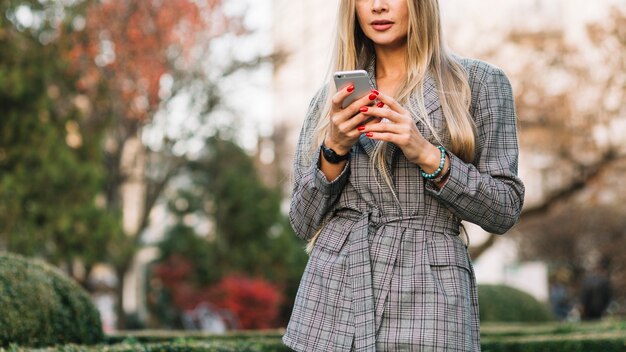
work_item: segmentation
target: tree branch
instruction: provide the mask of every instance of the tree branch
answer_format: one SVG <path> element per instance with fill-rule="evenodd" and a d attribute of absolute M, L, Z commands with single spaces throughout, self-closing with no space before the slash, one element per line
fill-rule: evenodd
<path fill-rule="evenodd" d="M 604 154 L 600 159 L 590 166 L 582 168 L 581 176 L 565 187 L 555 192 L 550 193 L 542 203 L 536 206 L 524 208 L 522 212 L 522 219 L 526 219 L 530 217 L 542 216 L 556 204 L 566 201 L 583 189 L 590 183 L 597 179 L 602 172 L 604 170 L 610 167 L 612 162 L 618 159 L 619 155 L 615 151 L 611 149 Z"/>
<path fill-rule="evenodd" d="M 474 260 L 481 256 L 484 252 L 488 250 L 495 242 L 497 235 L 491 234 L 490 234 L 487 240 L 480 244 L 481 245 L 474 246 L 470 246 L 469 249 L 470 257 Z"/>
<path fill-rule="evenodd" d="M 530 219 L 544 216 L 552 207 L 568 200 L 600 176 L 604 170 L 610 167 L 613 161 L 617 160 L 620 156 L 611 148 L 597 161 L 593 165 L 582 168 L 581 177 L 559 190 L 548 195 L 542 203 L 536 206 L 523 208 L 520 221 L 527 221 Z M 469 248 L 470 255 L 474 260 L 478 258 L 492 246 L 495 242 L 497 235 L 491 234 L 487 240 L 479 245 L 475 246 Z"/>
<path fill-rule="evenodd" d="M 135 237 L 135 244 L 139 246 L 141 238 L 140 234 L 149 226 L 149 219 L 151 212 L 163 191 L 165 189 L 172 177 L 176 175 L 178 171 L 184 163 L 183 158 L 174 158 L 172 167 L 169 167 L 165 175 L 160 180 L 152 182 L 146 182 L 146 193 L 145 202 L 141 216 L 140 225 L 137 230 L 137 233 Z"/>

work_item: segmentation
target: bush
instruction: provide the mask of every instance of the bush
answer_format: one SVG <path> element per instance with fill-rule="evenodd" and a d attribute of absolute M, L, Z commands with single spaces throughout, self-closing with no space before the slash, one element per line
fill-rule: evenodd
<path fill-rule="evenodd" d="M 282 343 L 281 339 L 285 329 L 272 329 L 270 330 L 244 330 L 232 331 L 217 334 L 208 332 L 198 331 L 168 330 L 151 330 L 129 331 L 118 331 L 106 336 L 106 344 L 110 346 L 132 342 L 136 343 L 147 344 L 181 342 L 203 341 L 208 342 L 266 342 L 271 344 L 276 343 Z"/>
<path fill-rule="evenodd" d="M 88 295 L 79 285 L 51 266 L 44 263 L 9 254 L 0 254 L 0 347 L 12 344 L 35 347 L 71 343 L 91 344 L 103 341 L 104 337 L 99 313 Z"/>
<path fill-rule="evenodd" d="M 481 322 L 545 322 L 553 320 L 552 314 L 547 306 L 543 304 L 527 293 L 511 287 L 503 285 L 479 285 L 478 289 L 480 318 Z"/>
<path fill-rule="evenodd" d="M 624 346 L 626 346 L 626 335 L 622 332 L 612 332 L 592 335 L 580 334 L 552 335 L 535 337 L 531 336 L 527 336 L 512 338 L 492 339 L 488 338 L 481 341 L 482 352 L 619 352 L 624 351 Z"/>
<path fill-rule="evenodd" d="M 216 305 L 233 313 L 239 321 L 240 329 L 266 329 L 274 327 L 279 314 L 280 303 L 282 298 L 279 289 L 272 284 L 261 278 L 251 278 L 240 276 L 225 276 L 213 289 L 213 294 Z"/>
<path fill-rule="evenodd" d="M 118 344 L 107 346 L 100 345 L 88 347 L 78 345 L 70 344 L 47 349 L 48 352 L 99 352 L 103 351 L 110 352 L 134 352 L 138 351 L 145 352 L 289 352 L 293 350 L 285 346 L 279 338 L 270 340 L 250 340 L 238 341 L 222 340 L 214 341 L 180 340 L 163 343 L 139 343 L 131 339 Z M 9 352 L 36 352 L 31 349 L 27 349 L 18 347 L 8 349 Z"/>
<path fill-rule="evenodd" d="M 484 324 L 481 328 L 481 344 L 483 352 L 622 352 L 626 344 L 626 321 L 604 321 L 597 323 L 577 323 L 573 324 L 551 323 L 501 323 Z M 291 351 L 280 342 L 284 330 L 246 331 L 231 332 L 223 334 L 210 334 L 197 331 L 193 332 L 183 331 L 149 331 L 118 332 L 107 337 L 106 344 L 86 347 L 80 345 L 70 344 L 47 349 L 46 352 L 130 352 L 134 351 L 155 352 L 280 352 Z M 10 346 L 8 352 L 37 352 L 42 351 Z"/>
<path fill-rule="evenodd" d="M 625 351 L 626 341 L 626 321 L 612 320 L 603 321 L 568 323 L 489 323 L 481 325 L 481 343 L 483 352 L 592 352 L 602 352 Z"/>

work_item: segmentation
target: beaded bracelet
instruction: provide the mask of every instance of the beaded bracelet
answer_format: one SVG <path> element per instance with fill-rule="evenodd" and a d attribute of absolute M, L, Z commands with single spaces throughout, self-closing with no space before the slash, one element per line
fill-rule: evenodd
<path fill-rule="evenodd" d="M 427 173 L 420 167 L 421 176 L 425 178 L 426 179 L 431 180 L 437 178 L 442 171 L 444 167 L 445 163 L 446 150 L 443 146 L 439 145 L 437 148 L 441 151 L 441 155 L 439 167 L 432 173 Z"/>
<path fill-rule="evenodd" d="M 451 172 L 451 166 L 447 168 L 446 171 L 441 173 L 439 177 L 429 180 L 437 184 L 441 183 L 441 182 L 449 176 Z"/>

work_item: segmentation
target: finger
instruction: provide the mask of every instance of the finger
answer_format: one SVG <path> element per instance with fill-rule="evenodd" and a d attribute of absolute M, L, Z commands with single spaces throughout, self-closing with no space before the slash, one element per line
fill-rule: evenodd
<path fill-rule="evenodd" d="M 406 138 L 401 135 L 393 133 L 381 132 L 366 132 L 365 134 L 368 138 L 382 141 L 392 143 L 398 146 L 402 146 L 406 139 Z"/>
<path fill-rule="evenodd" d="M 379 93 L 377 91 L 373 90 L 371 92 L 357 99 L 353 102 L 347 107 L 346 106 L 346 110 L 354 111 L 354 114 L 358 113 L 360 108 L 363 107 L 373 106 L 376 102 L 376 99 Z"/>
<path fill-rule="evenodd" d="M 361 131 L 367 134 L 367 132 L 382 133 L 405 134 L 410 135 L 410 129 L 406 125 L 390 123 L 382 122 L 377 123 L 371 123 L 364 126 L 366 128 Z"/>
<path fill-rule="evenodd" d="M 363 113 L 358 113 L 351 118 L 350 118 L 340 123 L 338 127 L 342 133 L 346 133 L 349 131 L 357 130 L 359 125 L 360 126 L 364 124 L 369 121 L 367 120 L 373 119 L 372 117 L 363 115 Z"/>
<path fill-rule="evenodd" d="M 361 132 L 358 130 L 356 126 L 350 126 L 350 125 L 349 121 L 337 126 L 337 132 L 339 132 L 339 135 L 342 141 L 349 143 L 352 143 L 349 141 L 353 141 L 356 142 L 356 141 L 360 136 Z"/>
<path fill-rule="evenodd" d="M 405 121 L 406 117 L 395 111 L 389 108 L 381 107 L 376 106 L 368 107 L 365 109 L 361 110 L 361 113 L 367 116 L 374 116 L 382 118 L 385 118 L 394 123 L 401 123 Z"/>
<path fill-rule="evenodd" d="M 335 112 L 341 111 L 342 109 L 341 105 L 342 105 L 343 100 L 354 92 L 354 86 L 355 85 L 351 84 L 341 89 L 334 94 L 332 100 L 331 99 L 332 104 L 331 109 Z"/>
<path fill-rule="evenodd" d="M 330 114 L 331 123 L 337 126 L 338 128 L 350 120 L 351 122 L 349 125 L 353 130 L 357 125 L 370 117 L 356 117 L 360 115 L 360 110 L 366 108 L 358 103 L 356 102 L 342 110 Z"/>
<path fill-rule="evenodd" d="M 405 114 L 406 110 L 392 97 L 383 93 L 379 93 L 377 97 L 377 98 L 379 102 L 383 102 L 386 106 L 392 110 L 401 114 Z"/>
<path fill-rule="evenodd" d="M 370 93 L 356 100 L 344 109 L 341 108 L 341 101 L 335 106 L 331 109 L 340 109 L 335 111 L 332 111 L 331 115 L 333 124 L 338 125 L 344 123 L 344 122 L 353 118 L 359 113 L 361 108 L 373 105 L 375 102 L 376 96 Z M 339 93 L 335 96 L 340 96 Z M 332 103 L 335 105 L 336 101 Z"/>
<path fill-rule="evenodd" d="M 382 120 L 382 118 L 378 117 L 370 117 L 364 116 L 364 121 L 358 126 L 366 126 L 370 124 L 380 123 Z"/>

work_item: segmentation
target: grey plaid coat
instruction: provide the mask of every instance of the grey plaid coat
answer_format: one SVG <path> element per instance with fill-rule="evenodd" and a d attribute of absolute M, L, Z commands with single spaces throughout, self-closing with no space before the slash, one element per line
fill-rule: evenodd
<path fill-rule="evenodd" d="M 299 139 L 294 168 L 295 183 L 290 212 L 292 226 L 299 237 L 308 240 L 322 227 L 300 283 L 292 315 L 283 339 L 286 345 L 297 351 L 480 351 L 478 305 L 475 278 L 466 247 L 459 236 L 460 220 L 468 220 L 493 233 L 504 233 L 517 222 L 523 204 L 524 186 L 517 176 L 518 148 L 515 111 L 510 83 L 501 70 L 481 61 L 458 58 L 468 73 L 472 96 L 471 112 L 477 127 L 477 152 L 473 163 L 469 164 L 450 153 L 451 173 L 441 191 L 423 179 L 417 166 L 406 159 L 399 148 L 389 143 L 386 151 L 398 203 L 369 160 L 377 142 L 362 135 L 351 151 L 352 157 L 338 178 L 330 183 L 318 168 L 319 152 L 311 161 L 309 144 L 324 100 L 325 91 L 321 90 L 311 104 Z M 428 76 L 424 84 L 424 98 L 429 119 L 436 128 L 444 128 L 444 121 L 434 79 Z M 434 142 L 428 129 L 419 122 L 417 126 L 424 136 Z M 368 69 L 375 83 L 373 63 Z"/>

